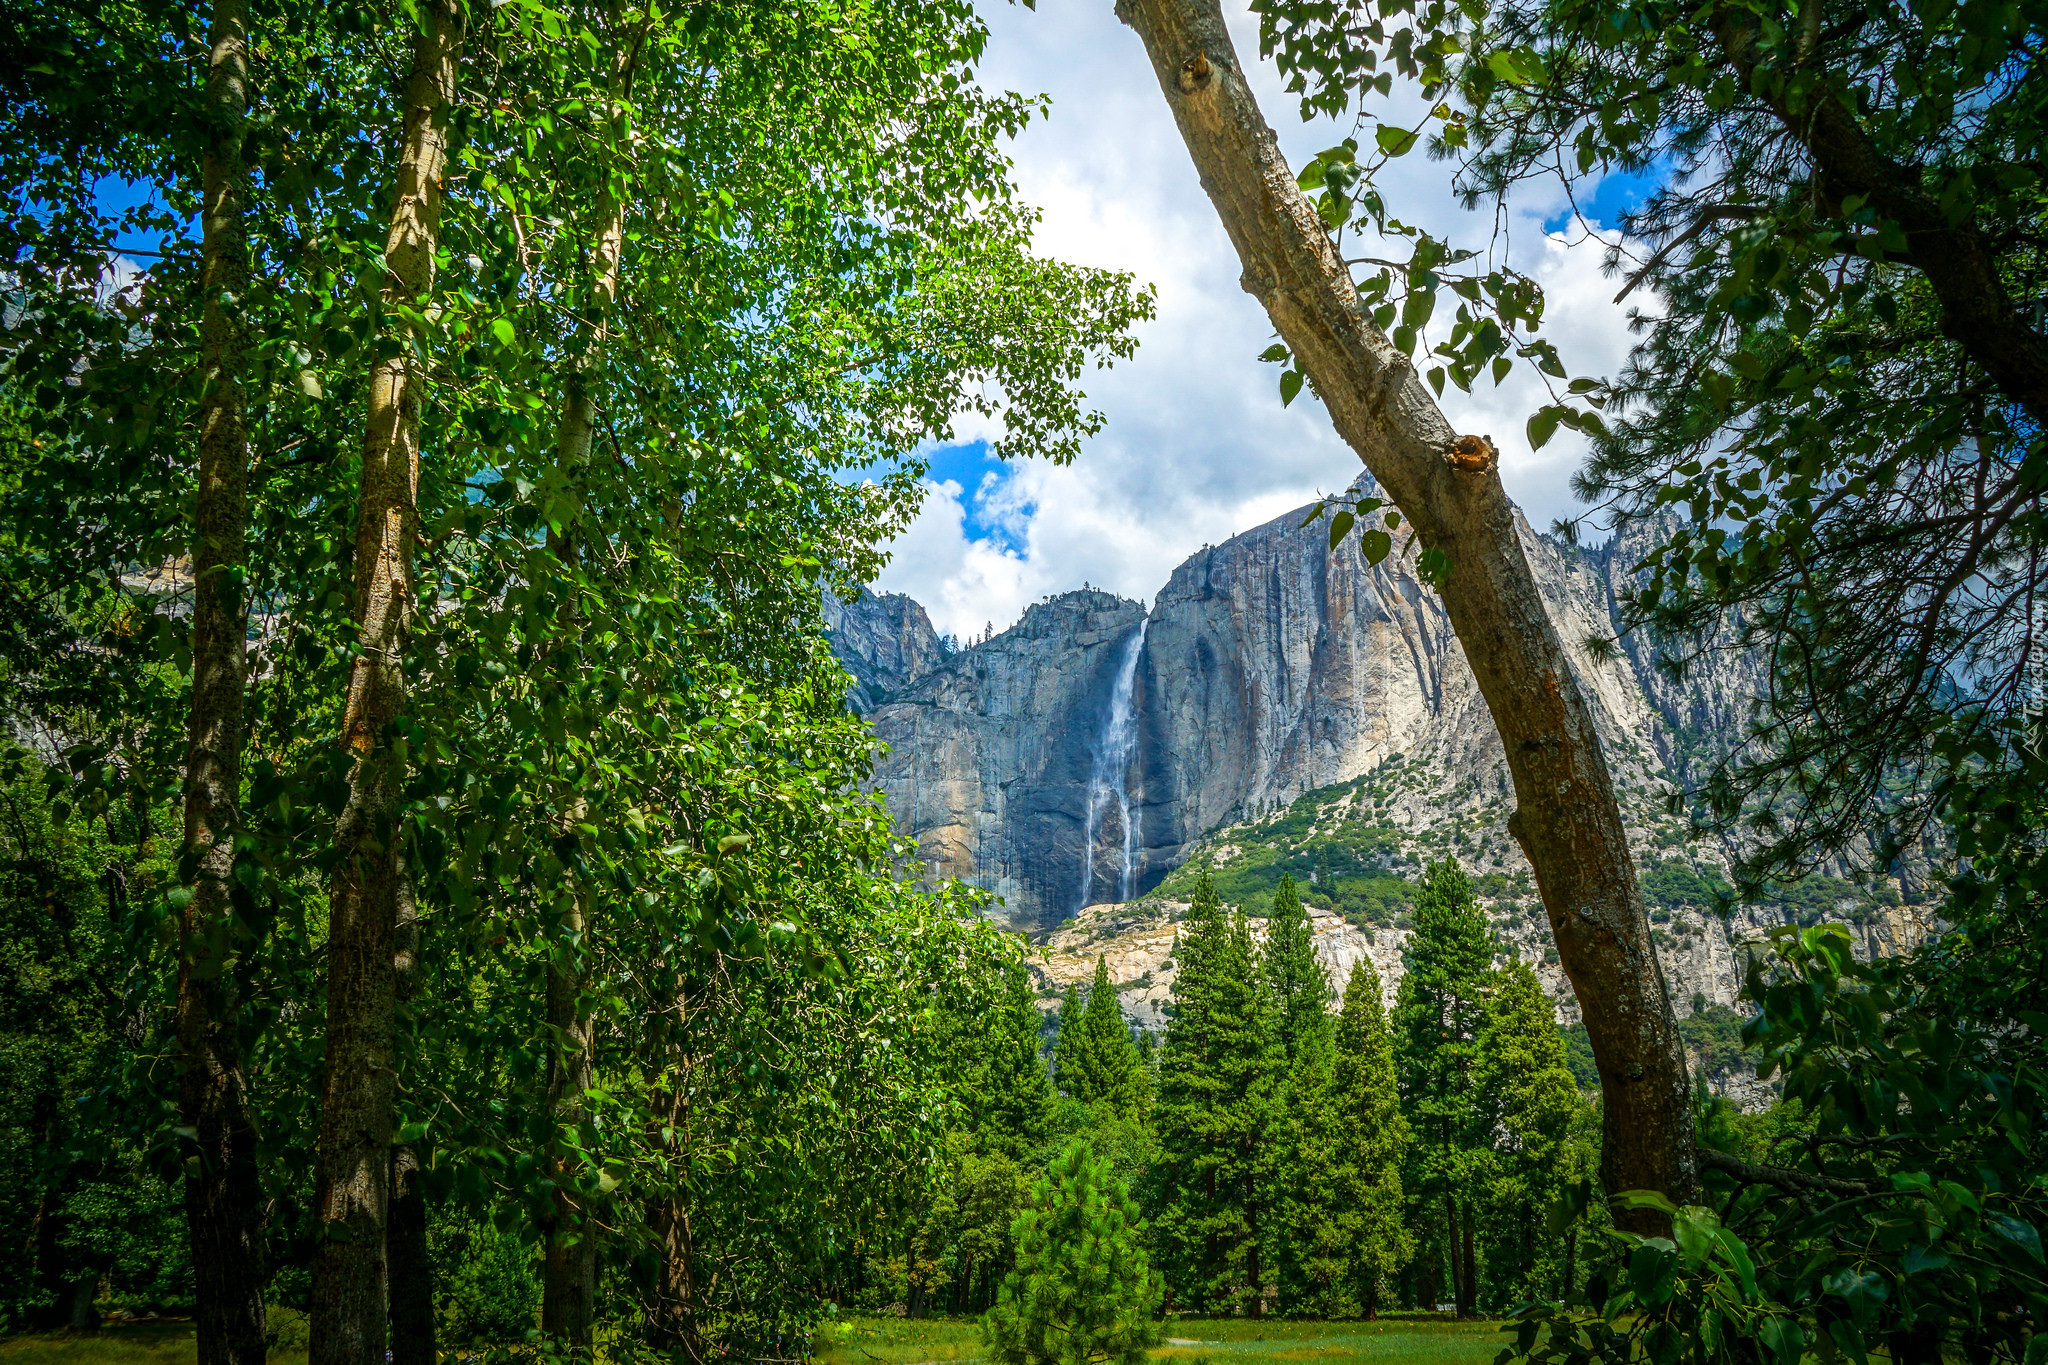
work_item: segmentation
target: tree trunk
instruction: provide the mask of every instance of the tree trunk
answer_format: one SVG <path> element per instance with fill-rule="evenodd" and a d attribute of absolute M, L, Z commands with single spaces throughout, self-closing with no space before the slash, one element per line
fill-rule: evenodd
<path fill-rule="evenodd" d="M 1697 1194 L 1697 1162 L 1685 1061 L 1609 774 L 1589 709 L 1533 580 L 1489 442 L 1457 436 L 1413 367 L 1372 322 L 1310 201 L 1300 192 L 1240 70 L 1217 0 L 1119 0 L 1118 14 L 1139 31 L 1194 163 L 1242 262 L 1241 284 L 1259 300 L 1327 406 L 1335 426 L 1402 511 L 1423 546 L 1442 550 L 1452 563 L 1441 597 L 1503 742 L 1519 805 L 1508 822 L 1536 874 L 1563 965 L 1583 1011 L 1603 1088 L 1603 1181 L 1608 1192 L 1648 1188 L 1684 1204 Z M 1618 1226 L 1643 1233 L 1668 1230 L 1668 1219 L 1647 1210 L 1615 1210 Z"/>
<path fill-rule="evenodd" d="M 1460 1241 L 1460 1226 L 1458 1205 L 1455 1198 L 1447 1195 L 1444 1202 L 1445 1212 L 1445 1242 L 1450 1276 L 1451 1298 L 1454 1313 L 1463 1312 L 1466 1296 L 1466 1288 L 1463 1276 L 1463 1266 L 1459 1255 Z"/>
<path fill-rule="evenodd" d="M 688 1208 L 680 1196 L 654 1202 L 648 1218 L 662 1249 L 655 1298 L 649 1317 L 650 1345 L 693 1364 L 705 1359 L 694 1280 L 694 1253 Z"/>
<path fill-rule="evenodd" d="M 372 370 L 353 565 L 353 613 L 359 640 L 344 715 L 344 743 L 355 756 L 348 800 L 336 830 L 339 859 L 330 890 L 328 1013 L 315 1211 L 320 1224 L 310 1323 L 309 1365 L 383 1365 L 387 1331 L 386 1226 L 394 1096 L 394 934 L 405 875 L 397 816 L 406 763 L 403 743 L 391 731 L 404 709 L 404 652 L 412 603 L 422 377 L 406 345 Z M 439 228 L 448 105 L 453 102 L 463 19 L 457 0 L 435 0 L 414 49 L 396 191 L 385 255 L 384 304 L 417 306 L 431 288 Z"/>
<path fill-rule="evenodd" d="M 249 343 L 240 312 L 250 270 L 244 216 L 248 179 L 241 152 L 248 102 L 246 11 L 240 0 L 224 0 L 213 8 L 205 98 L 207 139 L 203 154 L 201 362 L 205 386 L 199 413 L 198 478 L 193 556 L 192 690 L 186 770 L 183 849 L 193 884 L 180 921 L 177 1021 L 180 1054 L 180 1117 L 186 1161 L 185 1202 L 194 1271 L 198 1365 L 262 1365 L 265 1355 L 263 1246 L 254 1129 L 239 1052 L 237 1006 L 229 964 L 236 915 L 234 873 L 246 697 L 246 560 L 248 445 L 242 378 Z"/>
<path fill-rule="evenodd" d="M 437 1355 L 432 1258 L 428 1241 L 428 1219 L 418 1151 L 408 1142 L 391 1148 L 389 1211 L 386 1236 L 390 1272 L 389 1323 L 391 1365 L 436 1365 Z M 414 998 L 419 988 L 421 926 L 409 879 L 400 883 L 394 937 L 394 985 L 396 1000 L 403 1006 Z"/>
<path fill-rule="evenodd" d="M 1927 191 L 1927 167 L 1892 161 L 1854 113 L 1854 91 L 1842 89 L 1837 76 L 1803 63 L 1797 79 L 1782 70 L 1758 93 L 1778 120 L 1812 157 L 1811 195 L 1825 213 L 1839 214 L 1844 199 L 1855 195 L 1898 224 L 1906 242 L 1906 261 L 1923 275 L 1941 307 L 1939 328 L 1977 363 L 2008 398 L 2024 408 L 2036 424 L 2048 422 L 2048 338 L 2038 329 L 2039 309 L 2014 299 L 2002 271 L 2003 245 L 1983 232 L 1972 212 L 1956 218 L 1940 197 Z M 1730 67 L 1746 90 L 1757 91 L 1760 25 L 1757 14 L 1732 6 L 1717 7 L 1711 21 Z"/>
<path fill-rule="evenodd" d="M 547 1009 L 551 1052 L 548 1067 L 547 1102 L 551 1119 L 548 1168 L 555 1183 L 551 1217 L 547 1220 L 543 1274 L 542 1332 L 553 1342 L 572 1349 L 589 1349 L 593 1343 L 597 1235 L 595 1227 L 586 1222 L 584 1201 L 574 1188 L 573 1158 L 560 1141 L 561 1127 L 581 1123 L 584 1093 L 593 1085 L 593 1030 L 591 1016 L 582 1002 L 585 916 L 584 891 L 577 889 L 565 929 L 569 942 L 558 946 L 548 968 Z"/>
<path fill-rule="evenodd" d="M 1458 1310 L 1460 1316 L 1469 1316 L 1477 1311 L 1477 1276 L 1473 1222 L 1475 1209 L 1468 1203 L 1461 1221 L 1460 1244 L 1462 1296 Z"/>
<path fill-rule="evenodd" d="M 547 1161 L 554 1184 L 551 1213 L 544 1228 L 542 1332 L 553 1343 L 586 1351 L 593 1346 L 598 1232 L 574 1183 L 573 1158 L 559 1139 L 563 1128 L 582 1122 L 584 1093 L 594 1084 L 594 1022 L 583 999 L 587 976 L 590 893 L 580 883 L 574 886 L 562 942 L 549 957 L 547 1003 L 550 1045 L 547 1096 L 551 1138 Z M 582 345 L 567 370 L 564 401 L 557 428 L 557 466 L 572 478 L 588 463 L 594 441 L 596 405 L 587 374 L 606 338 L 606 317 L 617 298 L 624 241 L 625 200 L 608 189 L 599 196 L 592 245 L 592 296 L 584 311 Z M 654 17 L 651 13 L 638 24 L 615 55 L 612 75 L 613 119 L 630 90 Z M 565 562 L 573 563 L 578 553 L 573 536 L 549 530 L 549 544 Z"/>

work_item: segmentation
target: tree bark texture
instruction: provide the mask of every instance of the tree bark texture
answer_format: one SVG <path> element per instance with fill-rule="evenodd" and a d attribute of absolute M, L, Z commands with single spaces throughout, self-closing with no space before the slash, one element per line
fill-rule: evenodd
<path fill-rule="evenodd" d="M 355 756 L 347 803 L 337 825 L 339 860 L 330 889 L 327 1033 L 315 1204 L 320 1236 L 309 1327 L 309 1365 L 383 1365 L 387 1331 L 386 1227 L 394 1097 L 394 934 L 405 873 L 396 815 L 407 758 L 391 729 L 404 710 L 404 653 L 414 594 L 413 557 L 422 379 L 409 344 L 376 363 L 371 379 L 353 562 L 353 613 L 359 639 L 344 714 L 344 744 Z M 446 152 L 448 110 L 453 101 L 463 22 L 458 0 L 436 0 L 414 45 L 395 198 L 385 254 L 385 305 L 416 305 L 432 288 Z"/>
<path fill-rule="evenodd" d="M 593 1346 L 598 1243 L 597 1228 L 574 1181 L 576 1157 L 563 1146 L 559 1134 L 583 1121 L 583 1096 L 594 1083 L 594 1022 L 584 1000 L 591 915 L 588 892 L 578 885 L 564 927 L 564 940 L 550 957 L 546 1001 L 551 1049 L 546 1097 L 553 1135 L 546 1161 L 555 1187 L 546 1227 L 542 1283 L 542 1331 L 552 1341 L 577 1351 Z M 572 476 L 587 464 L 594 441 L 596 405 L 588 374 L 607 336 L 606 319 L 618 295 L 624 242 L 625 200 L 608 186 L 597 201 L 591 252 L 591 292 L 577 346 L 566 368 L 564 401 L 557 425 L 557 465 Z M 613 120 L 629 94 L 654 18 L 651 13 L 638 23 L 615 55 L 612 74 Z M 550 532 L 550 544 L 560 558 L 573 563 L 578 551 L 572 536 Z"/>
<path fill-rule="evenodd" d="M 204 99 L 201 363 L 205 386 L 199 409 L 198 477 L 193 557 L 192 690 L 186 769 L 183 846 L 192 892 L 181 917 L 177 1020 L 180 1054 L 180 1117 L 186 1163 L 185 1200 L 195 1279 L 198 1365 L 261 1365 L 265 1357 L 264 1276 L 256 1139 L 239 1052 L 237 1008 L 230 963 L 237 912 L 234 875 L 245 720 L 247 623 L 246 566 L 248 439 L 242 379 L 249 345 L 241 314 L 250 271 L 244 216 L 248 181 L 242 146 L 249 102 L 246 12 L 241 0 L 224 0 L 213 8 Z"/>
<path fill-rule="evenodd" d="M 437 1365 L 434 1268 L 428 1240 L 428 1214 L 418 1149 L 410 1143 L 392 1146 L 386 1243 L 390 1270 L 389 1323 L 391 1365 Z M 394 933 L 394 993 L 401 1009 L 413 1000 L 419 988 L 422 927 L 409 879 L 400 882 Z"/>
<path fill-rule="evenodd" d="M 1504 743 L 1518 804 L 1509 824 L 1535 871 L 1561 959 L 1584 1013 L 1603 1089 L 1603 1181 L 1608 1190 L 1648 1189 L 1688 1203 L 1697 1190 L 1697 1163 L 1685 1060 L 1619 811 L 1593 719 L 1533 579 L 1489 442 L 1458 437 L 1411 363 L 1373 323 L 1312 205 L 1300 191 L 1246 83 L 1217 0 L 1119 0 L 1118 15 L 1138 30 L 1201 179 L 1240 257 L 1243 288 L 1259 300 L 1328 408 L 1334 424 L 1403 513 L 1423 546 L 1442 550 L 1453 564 L 1441 597 Z M 1649 1211 L 1617 1211 L 1617 1224 L 1642 1233 L 1664 1230 L 1669 1221 Z"/>

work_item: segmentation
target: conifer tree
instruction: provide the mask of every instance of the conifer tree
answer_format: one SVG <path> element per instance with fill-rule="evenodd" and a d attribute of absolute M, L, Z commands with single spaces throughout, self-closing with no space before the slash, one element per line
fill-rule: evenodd
<path fill-rule="evenodd" d="M 993 1017 L 986 1021 L 986 1061 L 974 1094 L 969 1097 L 977 1143 L 983 1151 L 1000 1154 L 1020 1163 L 1030 1160 L 1046 1141 L 1052 1086 L 1040 1048 L 1040 1016 L 1027 967 L 1013 962 L 1006 971 L 1003 992 Z"/>
<path fill-rule="evenodd" d="M 1476 1046 L 1474 1078 L 1479 1121 L 1492 1137 L 1483 1189 L 1484 1214 L 1479 1220 L 1491 1300 L 1500 1305 L 1554 1293 L 1563 1259 L 1556 1239 L 1545 1235 L 1546 1214 L 1562 1188 L 1591 1173 L 1590 1142 L 1573 1142 L 1576 1130 L 1590 1130 L 1590 1115 L 1569 1068 L 1552 1004 L 1528 964 L 1513 962 L 1501 974 Z"/>
<path fill-rule="evenodd" d="M 1338 1168 L 1343 1163 L 1345 1139 L 1335 1107 L 1329 981 L 1315 953 L 1310 921 L 1291 878 L 1284 875 L 1271 903 L 1261 965 L 1274 1001 L 1275 1033 L 1284 1068 L 1277 1087 L 1278 1122 L 1264 1179 L 1274 1213 L 1268 1257 L 1273 1265 L 1283 1312 L 1335 1316 L 1348 1310 L 1348 1290 L 1340 1212 Z"/>
<path fill-rule="evenodd" d="M 1279 1091 L 1279 1119 L 1266 1180 L 1272 1210 L 1270 1253 L 1281 1311 L 1289 1316 L 1342 1317 L 1354 1311 L 1352 1252 L 1343 1202 L 1349 1184 L 1343 1171 L 1351 1159 L 1348 1125 L 1339 1110 L 1334 1068 L 1334 1045 L 1328 1027 L 1308 1029 Z"/>
<path fill-rule="evenodd" d="M 1362 957 L 1351 972 L 1336 1025 L 1333 1068 L 1334 1110 L 1347 1142 L 1338 1180 L 1338 1208 L 1352 1303 L 1367 1316 L 1375 1315 L 1385 1290 L 1412 1250 L 1413 1237 L 1404 1225 L 1404 1195 L 1401 1170 L 1410 1142 L 1409 1126 L 1401 1111 L 1394 1047 L 1382 1005 L 1380 980 L 1370 960 Z"/>
<path fill-rule="evenodd" d="M 1160 1332 L 1153 1319 L 1162 1291 L 1143 1250 L 1138 1208 L 1122 1183 L 1109 1176 L 1084 1139 L 1076 1139 L 1057 1157 L 1050 1172 L 1038 1182 L 1029 1205 L 1015 1222 L 1016 1264 L 983 1322 L 984 1339 L 1002 1365 L 1142 1365 L 1147 1347 L 1157 1343 Z"/>
<path fill-rule="evenodd" d="M 1315 953 L 1311 925 L 1292 878 L 1284 874 L 1272 900 L 1263 955 L 1265 973 L 1274 997 L 1277 1035 L 1289 1065 L 1295 1064 L 1310 1033 L 1327 1033 L 1331 990 L 1327 975 Z"/>
<path fill-rule="evenodd" d="M 1070 1042 L 1063 1028 L 1064 1057 L 1061 1063 L 1061 1087 L 1070 1098 L 1092 1105 L 1104 1105 L 1126 1118 L 1141 1116 L 1147 1099 L 1147 1080 L 1138 1048 L 1122 1012 L 1118 993 L 1110 980 L 1105 957 L 1099 955 L 1096 970 Z"/>
<path fill-rule="evenodd" d="M 1472 1190 L 1484 1137 L 1475 1097 L 1473 1062 L 1496 945 L 1472 896 L 1470 883 L 1454 859 L 1430 863 L 1414 897 L 1413 930 L 1405 951 L 1406 970 L 1397 1001 L 1394 1029 L 1402 1102 L 1413 1136 L 1406 1182 L 1420 1253 L 1415 1269 L 1419 1296 L 1426 1304 L 1439 1295 L 1438 1266 L 1447 1266 L 1457 1311 L 1469 1314 L 1477 1303 Z"/>
<path fill-rule="evenodd" d="M 1274 1086 L 1282 1066 L 1270 990 L 1243 913 L 1226 915 L 1207 876 L 1197 884 L 1192 909 L 1173 950 L 1180 966 L 1168 1008 L 1168 1028 L 1161 1052 L 1154 1117 L 1158 1148 L 1152 1171 L 1155 1244 L 1176 1302 L 1210 1311 L 1262 1311 L 1267 1270 L 1262 1240 L 1267 1234 L 1266 1142 L 1274 1114 Z"/>
<path fill-rule="evenodd" d="M 1076 1080 L 1076 1070 L 1081 1038 L 1082 999 L 1078 985 L 1070 984 L 1063 994 L 1058 1016 L 1053 1047 L 1053 1081 L 1058 1093 L 1071 1097 Z"/>

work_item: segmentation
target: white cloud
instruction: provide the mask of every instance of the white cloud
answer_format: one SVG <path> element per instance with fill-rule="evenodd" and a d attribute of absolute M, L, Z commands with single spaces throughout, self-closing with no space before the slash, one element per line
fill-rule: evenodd
<path fill-rule="evenodd" d="M 984 0 L 992 35 L 981 73 L 989 85 L 1052 96 L 1051 118 L 1031 126 L 1012 148 L 1022 196 L 1043 210 L 1039 249 L 1071 261 L 1131 271 L 1158 290 L 1158 317 L 1140 329 L 1138 355 L 1110 372 L 1090 372 L 1088 394 L 1109 420 L 1071 468 L 1025 462 L 971 492 L 951 480 L 935 484 L 920 518 L 896 542 L 880 586 L 918 597 L 941 629 L 971 637 L 989 622 L 1004 628 L 1033 600 L 1087 583 L 1146 600 L 1188 554 L 1352 481 L 1360 466 L 1311 397 L 1282 410 L 1275 367 L 1255 360 L 1271 339 L 1270 323 L 1238 285 L 1239 264 L 1188 159 L 1137 35 L 1117 21 L 1107 0 L 1040 0 L 1037 10 Z M 1601 241 L 1568 245 L 1541 226 L 1565 204 L 1558 192 L 1545 201 L 1526 194 L 1504 226 L 1511 260 L 1545 284 L 1550 334 L 1575 374 L 1611 374 L 1627 351 L 1625 310 L 1608 302 L 1617 286 L 1600 275 Z M 1536 377 L 1519 369 L 1500 390 L 1483 380 L 1470 396 L 1447 391 L 1445 407 L 1456 427 L 1496 435 L 1508 489 L 1539 526 L 1574 508 L 1567 483 L 1584 446 L 1564 431 L 1539 453 L 1528 450 L 1523 422 L 1545 398 Z M 1390 164 L 1380 181 L 1401 218 L 1470 244 L 1484 246 L 1490 222 L 1457 206 L 1446 165 L 1417 155 Z M 1270 65 L 1254 76 L 1263 109 L 1295 164 L 1345 136 L 1349 125 L 1302 126 Z M 1254 20 L 1234 5 L 1231 26 L 1243 58 L 1257 52 Z M 1014 548 L 969 534 L 994 521 Z"/>

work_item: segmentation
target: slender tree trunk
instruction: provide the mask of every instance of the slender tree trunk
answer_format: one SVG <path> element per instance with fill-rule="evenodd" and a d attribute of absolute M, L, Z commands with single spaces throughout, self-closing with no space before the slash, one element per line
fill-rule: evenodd
<path fill-rule="evenodd" d="M 566 943 L 557 947 L 548 969 L 547 1005 L 550 1045 L 547 1102 L 552 1122 L 548 1164 L 555 1186 L 545 1232 L 542 1321 L 543 1333 L 561 1346 L 586 1350 L 593 1344 L 597 1240 L 596 1230 L 585 1218 L 585 1202 L 574 1186 L 573 1158 L 558 1137 L 564 1126 L 581 1123 L 584 1096 L 593 1083 L 593 1029 L 591 1016 L 582 1001 L 586 947 L 582 940 L 586 928 L 585 893 L 579 888 L 564 926 Z"/>
<path fill-rule="evenodd" d="M 1451 1297 L 1454 1313 L 1462 1312 L 1466 1297 L 1462 1263 L 1459 1256 L 1460 1230 L 1459 1210 L 1455 1198 L 1447 1195 L 1445 1199 L 1446 1236 L 1445 1241 L 1452 1293 Z"/>
<path fill-rule="evenodd" d="M 704 1359 L 694 1275 L 694 1253 L 688 1208 L 680 1196 L 656 1202 L 650 1211 L 650 1222 L 662 1248 L 655 1304 L 648 1323 L 651 1345 L 693 1363 Z"/>
<path fill-rule="evenodd" d="M 572 1349 L 588 1350 L 593 1344 L 598 1243 L 597 1228 L 575 1183 L 572 1157 L 559 1135 L 583 1120 L 583 1096 L 594 1083 L 594 1023 L 584 999 L 589 958 L 590 904 L 588 891 L 579 883 L 574 889 L 562 940 L 549 959 L 547 993 L 550 1052 L 547 1096 L 551 1138 L 547 1161 L 554 1183 L 553 1206 L 544 1228 L 542 1331 L 550 1340 Z M 557 430 L 557 465 L 572 476 L 589 462 L 595 434 L 596 405 L 588 373 L 607 337 L 606 318 L 618 295 L 625 229 L 625 200 L 608 188 L 599 196 L 592 247 L 592 295 L 585 308 L 582 343 L 566 374 L 566 390 Z M 642 50 L 655 20 L 651 13 L 635 27 L 615 56 L 612 81 L 614 108 L 628 97 Z M 549 531 L 549 544 L 566 563 L 574 563 L 578 551 L 573 535 Z"/>
<path fill-rule="evenodd" d="M 1477 1276 L 1473 1222 L 1474 1218 L 1473 1208 L 1469 1203 L 1465 1206 L 1461 1223 L 1462 1298 L 1458 1311 L 1462 1317 L 1476 1312 L 1477 1288 Z"/>
<path fill-rule="evenodd" d="M 1415 369 L 1372 322 L 1313 207 L 1297 186 L 1243 76 L 1217 0 L 1119 0 L 1117 14 L 1139 31 L 1199 175 L 1242 261 L 1241 285 L 1256 297 L 1322 397 L 1336 427 L 1391 496 L 1424 546 L 1444 551 L 1453 565 L 1441 597 L 1502 738 L 1519 803 L 1508 824 L 1534 868 L 1561 958 L 1583 1011 L 1603 1087 L 1603 1180 L 1607 1190 L 1649 1189 L 1685 1204 L 1697 1193 L 1697 1163 L 1686 1065 L 1617 803 L 1593 719 L 1531 574 L 1489 442 L 1459 435 L 1444 418 Z M 1668 1219 L 1648 1210 L 1616 1210 L 1617 1225 L 1639 1232 L 1668 1231 Z"/>
<path fill-rule="evenodd" d="M 406 762 L 403 742 L 391 732 L 404 710 L 404 656 L 412 599 L 422 377 L 407 346 L 372 371 L 353 566 L 357 652 L 344 714 L 344 743 L 355 756 L 349 797 L 335 834 L 341 856 L 331 884 L 326 1052 L 315 1203 L 320 1239 L 312 1296 L 309 1365 L 383 1365 L 387 1333 L 386 1237 L 394 1096 L 394 935 L 405 876 L 397 811 Z M 414 49 L 397 186 L 386 250 L 385 306 L 415 306 L 431 289 L 439 229 L 448 106 L 453 102 L 462 29 L 460 0 L 435 0 Z"/>
<path fill-rule="evenodd" d="M 201 360 L 205 387 L 200 406 L 192 635 L 193 686 L 188 734 L 183 848 L 194 881 L 181 918 L 177 1021 L 181 1059 L 180 1112 L 186 1158 L 185 1200 L 195 1277 L 197 1357 L 200 1365 L 261 1365 L 265 1357 L 264 1270 L 255 1135 L 237 1039 L 238 1010 L 229 963 L 236 912 L 233 880 L 244 736 L 247 625 L 246 564 L 248 441 L 242 380 L 248 341 L 241 313 L 250 270 L 244 218 L 248 179 L 241 153 L 248 99 L 246 12 L 241 0 L 223 0 L 213 8 L 205 98 L 206 144 L 203 156 Z"/>
<path fill-rule="evenodd" d="M 390 1268 L 389 1323 L 391 1365 L 437 1365 L 436 1318 L 433 1299 L 434 1269 L 428 1241 L 428 1216 L 418 1151 L 412 1143 L 392 1146 L 388 1221 L 386 1233 L 388 1263 Z M 421 924 L 409 879 L 401 881 L 394 930 L 394 995 L 401 1006 L 412 1002 L 419 988 Z"/>

